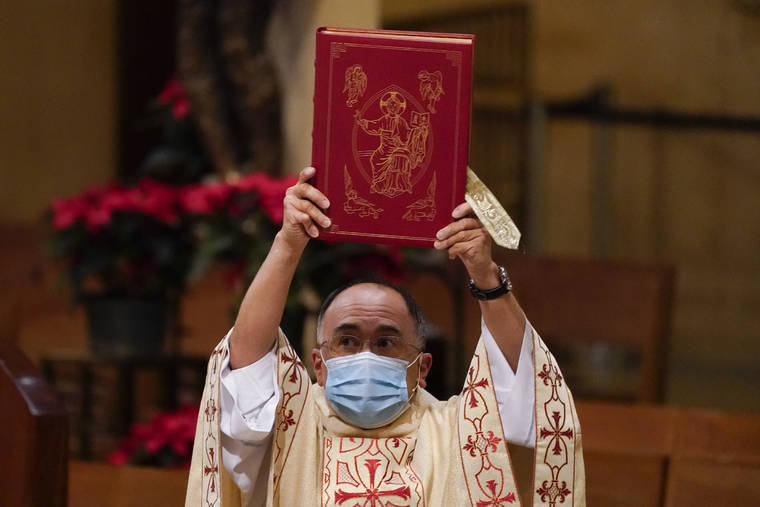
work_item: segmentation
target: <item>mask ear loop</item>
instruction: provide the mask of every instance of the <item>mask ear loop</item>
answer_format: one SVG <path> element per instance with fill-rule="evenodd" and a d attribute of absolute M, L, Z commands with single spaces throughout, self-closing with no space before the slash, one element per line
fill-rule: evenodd
<path fill-rule="evenodd" d="M 409 402 L 419 388 L 419 384 L 421 373 L 421 362 L 418 369 L 418 376 L 416 385 L 409 396 L 407 402 Z M 420 359 L 423 353 L 421 352 L 420 352 L 414 361 L 413 361 L 407 366 L 407 370 L 419 359 Z"/>

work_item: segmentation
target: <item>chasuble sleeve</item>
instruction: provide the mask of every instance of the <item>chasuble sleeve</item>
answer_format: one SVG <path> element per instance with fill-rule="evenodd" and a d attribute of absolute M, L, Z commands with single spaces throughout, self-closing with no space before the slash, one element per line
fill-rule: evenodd
<path fill-rule="evenodd" d="M 229 355 L 222 361 L 220 374 L 221 384 L 220 423 L 223 465 L 241 491 L 246 505 L 256 505 L 251 502 L 254 491 L 262 489 L 258 483 L 266 478 L 269 468 L 269 453 L 276 410 L 280 397 L 276 379 L 277 359 L 274 348 L 261 359 L 245 367 L 233 370 L 229 367 Z M 225 339 L 224 346 L 228 347 L 229 333 Z"/>
<path fill-rule="evenodd" d="M 276 408 L 280 398 L 280 393 L 277 387 L 276 374 L 277 359 L 273 348 L 263 357 L 250 365 L 234 370 L 229 367 L 229 357 L 225 357 L 221 366 L 221 382 L 222 386 L 221 407 L 221 429 L 224 434 L 241 441 L 250 442 L 260 441 L 271 434 Z M 228 347 L 229 333 L 225 339 L 225 347 Z"/>
<path fill-rule="evenodd" d="M 484 322 L 481 319 L 481 334 L 488 356 L 494 386 L 494 391 L 507 440 L 526 447 L 535 447 L 535 394 L 533 385 L 535 372 L 533 357 L 532 326 L 526 321 L 521 350 L 516 372 L 512 370 Z"/>

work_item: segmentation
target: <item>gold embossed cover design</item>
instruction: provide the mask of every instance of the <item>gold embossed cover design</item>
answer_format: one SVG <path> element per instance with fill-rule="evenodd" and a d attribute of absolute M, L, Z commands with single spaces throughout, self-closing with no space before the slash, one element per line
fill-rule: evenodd
<path fill-rule="evenodd" d="M 469 140 L 473 36 L 468 35 L 329 28 L 317 29 L 312 165 L 318 169 L 314 184 L 327 195 L 332 204 L 327 213 L 334 225 L 321 236 L 329 240 L 375 242 L 431 247 L 438 230 L 450 222 L 450 212 L 464 199 Z"/>

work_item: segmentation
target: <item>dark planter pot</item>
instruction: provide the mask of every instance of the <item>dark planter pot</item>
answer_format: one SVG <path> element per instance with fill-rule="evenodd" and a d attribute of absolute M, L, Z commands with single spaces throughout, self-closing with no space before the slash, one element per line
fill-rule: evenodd
<path fill-rule="evenodd" d="M 160 298 L 129 298 L 106 297 L 85 299 L 84 304 L 87 320 L 91 350 L 97 355 L 127 357 L 135 357 L 160 355 L 164 352 L 169 309 L 168 300 Z"/>

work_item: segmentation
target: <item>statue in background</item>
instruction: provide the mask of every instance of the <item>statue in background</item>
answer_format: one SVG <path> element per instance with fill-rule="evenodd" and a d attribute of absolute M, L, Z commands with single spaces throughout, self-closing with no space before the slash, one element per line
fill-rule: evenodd
<path fill-rule="evenodd" d="M 273 173 L 280 172 L 282 149 L 280 90 L 272 60 L 266 49 L 266 29 L 275 0 L 221 0 L 214 2 L 207 0 L 180 0 L 178 8 L 178 32 L 177 55 L 179 74 L 192 103 L 208 152 L 217 171 L 223 177 L 235 172 L 263 171 Z"/>

